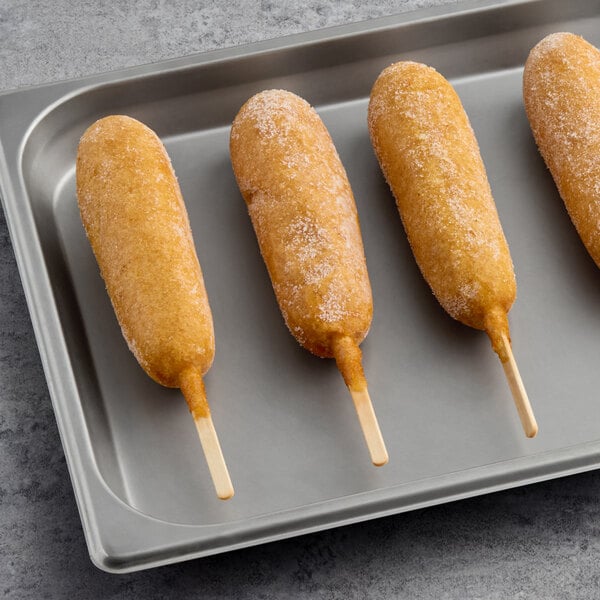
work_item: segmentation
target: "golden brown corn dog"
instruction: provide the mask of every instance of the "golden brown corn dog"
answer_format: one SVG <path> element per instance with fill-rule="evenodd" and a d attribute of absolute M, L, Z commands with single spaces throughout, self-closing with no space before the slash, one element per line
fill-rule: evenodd
<path fill-rule="evenodd" d="M 512 262 L 493 199 L 477 142 L 458 96 L 447 80 L 430 67 L 412 62 L 399 62 L 385 69 L 377 79 L 371 93 L 368 114 L 368 124 L 372 143 L 383 172 L 393 192 L 412 249 L 420 269 L 439 302 L 451 316 L 469 326 L 486 331 L 505 368 L 510 362 L 510 338 L 507 314 L 515 299 L 516 285 Z M 535 435 L 538 426 L 526 428 L 527 435 Z"/>
<path fill-rule="evenodd" d="M 523 79 L 523 93 L 526 112 L 538 147 L 552 175 L 569 214 L 585 246 L 595 262 L 600 267 L 600 146 L 600 51 L 582 38 L 570 33 L 555 33 L 546 37 L 533 48 L 525 64 Z"/>
<path fill-rule="evenodd" d="M 210 428 L 212 424 L 202 378 L 212 365 L 215 349 L 212 317 L 183 199 L 167 153 L 156 134 L 140 122 L 125 116 L 110 116 L 97 121 L 86 130 L 79 144 L 76 169 L 78 201 L 82 220 L 122 331 L 130 349 L 148 375 L 163 386 L 181 387 L 195 420 Z M 229 498 L 233 492 L 230 481 L 214 481 L 220 495 Z"/>
<path fill-rule="evenodd" d="M 368 332 L 372 318 L 372 297 L 355 203 L 345 171 L 323 122 L 307 102 L 292 93 L 281 90 L 268 90 L 255 95 L 244 104 L 233 122 L 230 141 L 231 160 L 238 185 L 245 200 L 274 289 L 287 326 L 302 346 L 321 357 L 334 357 L 348 387 L 353 392 L 366 394 L 367 386 L 362 366 L 359 345 Z M 383 465 L 388 460 L 382 440 L 372 461 Z"/>

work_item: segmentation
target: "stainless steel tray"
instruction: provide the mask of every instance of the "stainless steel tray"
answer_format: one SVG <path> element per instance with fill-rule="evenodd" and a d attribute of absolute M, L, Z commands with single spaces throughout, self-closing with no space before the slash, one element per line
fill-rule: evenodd
<path fill-rule="evenodd" d="M 600 464 L 600 370 L 596 366 L 600 343 L 600 273 L 581 245 L 532 140 L 521 102 L 521 67 L 530 48 L 549 31 L 570 30 L 600 44 L 600 1 L 464 2 L 452 10 L 419 12 L 0 95 L 1 193 L 92 560 L 106 571 L 129 571 L 192 558 L 594 468 Z M 228 125 L 243 101 L 256 91 L 275 86 L 295 91 L 317 106 L 336 143 L 356 195 L 375 300 L 374 325 L 363 347 L 370 389 L 392 460 L 382 469 L 371 467 L 348 395 L 332 361 L 321 361 L 301 349 L 284 328 L 228 158 Z M 176 168 L 188 208 L 215 320 L 217 357 L 206 381 L 218 431 L 236 489 L 235 499 L 224 504 L 215 498 L 192 422 L 180 394 L 157 386 L 140 369 L 122 339 L 78 217 L 74 189 L 74 159 L 78 138 L 91 121 L 110 113 L 126 113 L 145 121 L 162 136 Z M 515 264 L 520 294 L 510 315 L 516 355 L 540 424 L 538 438 L 524 438 L 499 364 L 484 335 L 452 321 L 437 304 L 417 270 L 392 200 L 370 147 L 365 120 L 369 89 L 382 68 L 398 59 L 415 59 L 435 66 L 455 83 L 476 131 Z"/>

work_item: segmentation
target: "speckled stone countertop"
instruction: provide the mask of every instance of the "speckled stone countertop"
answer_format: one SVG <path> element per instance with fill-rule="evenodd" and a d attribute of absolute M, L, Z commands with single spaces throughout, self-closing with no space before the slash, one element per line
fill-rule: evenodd
<path fill-rule="evenodd" d="M 4 217 L 0 211 L 0 597 L 26 599 L 197 598 L 279 599 L 286 598 L 434 598 L 438 599 L 597 598 L 600 594 L 600 474 L 594 472 L 199 560 L 128 575 L 110 575 L 96 569 L 89 560 L 52 409 Z M 309 0 L 305 3 L 234 0 L 227 3 L 155 0 L 125 1 L 4 0 L 0 4 L 0 91 L 130 66 L 404 11 L 419 7 L 449 3 L 453 0 Z"/>

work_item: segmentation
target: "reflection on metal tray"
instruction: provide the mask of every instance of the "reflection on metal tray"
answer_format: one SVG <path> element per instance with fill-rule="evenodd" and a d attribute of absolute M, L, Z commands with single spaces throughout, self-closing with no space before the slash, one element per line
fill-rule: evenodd
<path fill-rule="evenodd" d="M 600 463 L 599 372 L 595 363 L 600 345 L 600 274 L 580 243 L 534 144 L 521 103 L 521 67 L 531 47 L 549 31 L 570 30 L 600 44 L 600 2 L 541 0 L 525 2 L 463 3 L 450 11 L 429 10 L 0 95 L 0 171 L 3 201 L 92 559 L 106 571 L 129 571 L 210 554 L 597 467 Z M 253 93 L 272 86 L 294 91 L 315 105 L 330 130 L 349 175 L 358 206 L 375 303 L 373 326 L 363 348 L 371 393 L 390 454 L 390 464 L 378 470 L 371 466 L 346 389 L 332 362 L 317 359 L 299 347 L 284 327 L 228 158 L 228 126 L 241 104 Z M 236 489 L 235 499 L 226 503 L 216 500 L 192 422 L 179 392 L 161 388 L 143 374 L 123 341 L 78 216 L 74 188 L 74 159 L 79 136 L 92 121 L 109 113 L 125 113 L 144 121 L 162 136 L 182 185 L 214 315 L 218 354 L 206 382 L 216 424 Z M 537 439 L 524 438 L 502 371 L 485 335 L 453 322 L 438 305 L 417 270 L 392 199 L 370 147 L 366 124 L 367 97 L 379 70 L 399 59 L 419 60 L 434 66 L 453 81 L 475 128 L 517 272 L 518 299 L 510 315 L 516 355 L 541 427 Z"/>

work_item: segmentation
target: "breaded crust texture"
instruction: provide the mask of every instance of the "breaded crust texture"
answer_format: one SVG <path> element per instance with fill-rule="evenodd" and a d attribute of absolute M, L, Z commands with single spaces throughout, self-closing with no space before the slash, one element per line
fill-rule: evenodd
<path fill-rule="evenodd" d="M 160 384 L 171 387 L 179 387 L 181 373 L 194 366 L 203 374 L 210 368 L 214 355 L 214 338 L 212 318 L 187 214 L 176 177 L 162 143 L 153 131 L 138 121 L 125 116 L 110 116 L 97 121 L 87 129 L 80 141 L 76 167 L 78 200 L 82 220 L 124 336 L 131 350 L 148 375 Z"/>
<path fill-rule="evenodd" d="M 372 297 L 355 203 L 347 177 L 329 134 L 318 114 L 307 102 L 294 94 L 283 90 L 267 90 L 252 97 L 241 108 L 232 125 L 230 143 L 231 160 L 238 185 L 245 200 L 282 314 L 289 329 L 301 345 L 320 357 L 332 357 L 334 341 L 344 335 L 359 344 L 368 332 L 372 317 Z"/>
<path fill-rule="evenodd" d="M 525 64 L 523 80 L 523 93 L 526 112 L 538 147 L 552 175 L 569 214 L 585 246 L 595 262 L 600 267 L 600 51 L 582 38 L 570 33 L 555 33 L 546 37 L 533 48 Z"/>
<path fill-rule="evenodd" d="M 394 195 L 412 249 L 421 271 L 441 305 L 452 317 L 474 328 L 486 330 L 497 351 L 500 333 L 508 334 L 507 314 L 516 297 L 516 283 L 510 254 L 493 199 L 476 139 L 458 95 L 448 81 L 431 67 L 413 62 L 399 62 L 388 67 L 380 74 L 372 89 L 368 113 L 368 125 L 373 146 L 385 177 Z"/>

